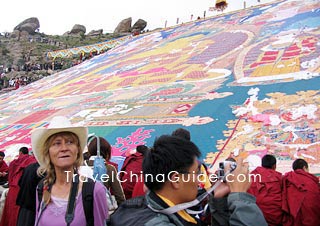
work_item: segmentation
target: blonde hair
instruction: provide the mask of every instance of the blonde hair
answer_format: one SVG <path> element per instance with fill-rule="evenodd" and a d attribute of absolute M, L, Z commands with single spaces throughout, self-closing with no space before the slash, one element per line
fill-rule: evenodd
<path fill-rule="evenodd" d="M 79 139 L 77 135 L 71 132 L 60 132 L 50 136 L 46 141 L 41 151 L 44 155 L 40 155 L 40 159 L 39 160 L 45 164 L 40 165 L 40 166 L 37 171 L 38 175 L 42 176 L 45 175 L 45 184 L 43 185 L 52 185 L 54 182 L 56 178 L 55 170 L 54 166 L 51 161 L 49 155 L 49 149 L 54 139 L 59 136 L 66 137 L 71 137 L 73 141 L 75 141 L 78 148 L 77 158 L 73 167 L 76 172 L 83 163 L 83 156 L 81 148 Z"/>

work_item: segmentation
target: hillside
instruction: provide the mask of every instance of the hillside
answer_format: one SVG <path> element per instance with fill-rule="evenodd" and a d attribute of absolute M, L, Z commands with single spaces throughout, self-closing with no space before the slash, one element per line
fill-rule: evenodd
<path fill-rule="evenodd" d="M 12 37 L 9 33 L 0 35 L 0 73 L 7 68 L 10 70 L 5 74 L 8 78 L 25 76 L 34 77 L 45 76 L 52 73 L 50 70 L 34 70 L 27 72 L 22 70 L 25 64 L 51 64 L 53 60 L 46 57 L 46 53 L 50 51 L 60 50 L 80 46 L 88 45 L 97 43 L 123 36 L 123 34 L 114 34 L 112 33 L 102 34 L 98 36 L 88 36 L 83 34 L 70 36 L 52 36 L 41 33 L 37 33 L 33 35 L 29 35 L 24 37 Z M 63 59 L 64 64 L 64 69 L 70 67 L 72 60 L 76 59 L 80 56 L 74 56 L 73 58 Z M 60 62 L 62 59 L 54 59 Z"/>

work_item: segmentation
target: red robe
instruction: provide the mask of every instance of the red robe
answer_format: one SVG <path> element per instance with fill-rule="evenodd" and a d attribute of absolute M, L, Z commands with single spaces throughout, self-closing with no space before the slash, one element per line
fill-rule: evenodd
<path fill-rule="evenodd" d="M 8 166 L 5 161 L 2 161 L 0 164 L 0 172 L 7 172 L 8 170 Z"/>
<path fill-rule="evenodd" d="M 12 161 L 9 165 L 9 176 L 8 174 L 9 189 L 5 203 L 5 204 L 1 221 L 0 226 L 16 226 L 19 210 L 19 206 L 16 205 L 16 199 L 20 189 L 18 183 L 24 169 L 25 168 L 30 164 L 36 162 L 36 159 L 32 156 L 26 154 L 24 155 L 20 155 L 17 159 Z"/>
<path fill-rule="evenodd" d="M 248 192 L 256 197 L 256 202 L 259 207 L 263 213 L 266 220 L 269 226 L 274 226 L 282 224 L 282 218 L 283 214 L 282 209 L 282 174 L 272 169 L 268 169 L 263 167 L 258 167 L 250 173 L 252 174 L 258 175 L 262 176 L 260 182 L 258 177 L 251 176 L 252 182 Z"/>
<path fill-rule="evenodd" d="M 132 154 L 126 158 L 123 164 L 121 171 L 125 171 L 127 173 L 121 173 L 120 175 L 121 183 L 126 199 L 131 199 L 133 190 L 136 183 L 136 176 L 130 176 L 131 174 L 136 175 L 138 175 L 138 179 L 142 178 L 141 177 L 142 168 L 143 156 L 141 153 L 137 152 L 133 154 Z"/>
<path fill-rule="evenodd" d="M 144 183 L 143 178 L 142 180 L 138 180 L 134 186 L 134 188 L 132 194 L 132 198 L 139 196 L 141 196 L 145 195 L 146 191 L 145 193 L 144 187 Z"/>
<path fill-rule="evenodd" d="M 8 170 L 8 166 L 5 161 L 2 161 L 0 164 L 0 172 L 2 173 L 6 172 L 7 174 Z M 0 181 L 4 183 L 5 182 L 7 181 L 8 175 L 4 176 L 2 176 L 0 177 Z"/>
<path fill-rule="evenodd" d="M 320 197 L 319 182 L 318 178 L 311 174 L 300 169 L 290 172 L 286 173 L 283 179 L 283 183 L 284 187 L 283 192 L 283 203 L 282 207 L 285 212 L 283 224 L 285 226 L 320 226 Z"/>

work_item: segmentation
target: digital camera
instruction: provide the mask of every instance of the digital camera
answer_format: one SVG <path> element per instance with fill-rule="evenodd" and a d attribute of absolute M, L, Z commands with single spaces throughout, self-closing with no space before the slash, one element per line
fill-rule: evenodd
<path fill-rule="evenodd" d="M 219 163 L 219 167 L 217 171 L 217 175 L 219 179 L 220 179 L 224 178 L 225 174 L 225 169 L 229 164 L 230 169 L 230 173 L 231 172 L 235 170 L 237 166 L 236 162 L 230 161 L 224 161 Z"/>

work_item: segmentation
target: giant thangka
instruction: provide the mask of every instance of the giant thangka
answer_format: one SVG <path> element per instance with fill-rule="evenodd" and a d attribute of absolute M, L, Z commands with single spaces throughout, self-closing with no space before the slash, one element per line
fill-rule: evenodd
<path fill-rule="evenodd" d="M 291 169 L 292 161 L 297 158 L 305 158 L 310 164 L 311 172 L 320 174 L 320 97 L 319 92 L 320 76 L 320 2 L 316 0 L 287 0 L 274 3 L 192 22 L 135 37 L 103 54 L 95 57 L 77 66 L 45 78 L 17 90 L 0 96 L 0 150 L 6 150 L 7 154 L 24 144 L 30 145 L 30 133 L 35 127 L 46 126 L 53 116 L 66 115 L 76 124 L 89 126 L 89 132 L 105 137 L 112 145 L 114 156 L 122 156 L 140 144 L 151 146 L 155 138 L 163 134 L 169 134 L 175 129 L 181 127 L 188 129 L 191 133 L 192 139 L 200 148 L 203 154 L 202 159 L 209 164 L 216 163 L 230 155 L 246 157 L 253 166 L 259 164 L 261 157 L 267 153 L 274 154 L 278 160 L 278 170 L 285 172 Z"/>

